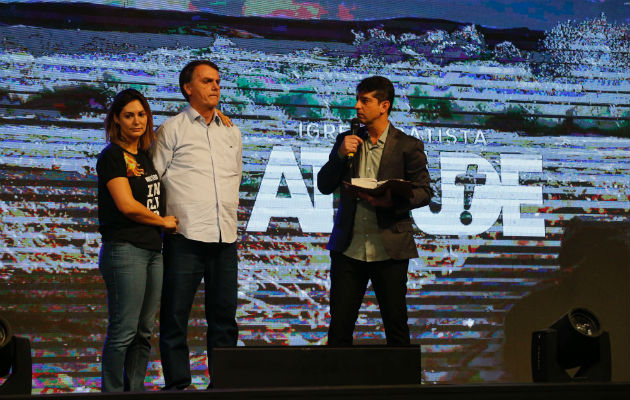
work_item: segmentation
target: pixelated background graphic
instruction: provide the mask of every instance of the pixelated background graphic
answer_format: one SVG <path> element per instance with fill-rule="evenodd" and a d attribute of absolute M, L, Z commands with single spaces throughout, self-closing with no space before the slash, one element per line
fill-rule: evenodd
<path fill-rule="evenodd" d="M 318 193 L 314 181 L 338 133 L 350 128 L 357 82 L 371 74 L 385 75 L 394 82 L 397 93 L 391 120 L 394 125 L 424 141 L 435 193 L 431 206 L 413 212 L 419 257 L 410 262 L 408 300 L 412 342 L 422 344 L 422 382 L 439 383 L 499 382 L 508 380 L 501 362 L 504 313 L 523 296 L 553 284 L 559 275 L 558 250 L 566 221 L 577 215 L 618 222 L 630 215 L 630 27 L 628 2 L 619 1 L 439 1 L 378 2 L 374 1 L 165 1 L 0 2 L 0 309 L 17 332 L 32 339 L 34 393 L 99 390 L 100 358 L 107 322 L 105 287 L 97 267 L 100 238 L 97 229 L 95 158 L 104 146 L 103 118 L 114 93 L 130 86 L 146 94 L 154 113 L 156 126 L 186 107 L 178 86 L 178 71 L 191 59 L 210 58 L 221 67 L 222 109 L 242 129 L 244 145 L 244 169 L 239 208 L 239 345 L 320 345 L 326 343 L 330 259 L 325 248 L 332 225 L 335 199 Z M 206 387 L 205 326 L 200 291 L 191 317 L 189 333 L 196 387 Z M 360 344 L 385 343 L 376 297 L 369 291 L 361 310 L 355 337 Z M 146 382 L 149 389 L 163 385 L 158 351 L 154 352 Z"/>

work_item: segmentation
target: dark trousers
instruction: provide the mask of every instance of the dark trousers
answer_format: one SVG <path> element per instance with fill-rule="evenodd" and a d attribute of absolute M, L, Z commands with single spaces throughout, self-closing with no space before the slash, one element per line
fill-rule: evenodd
<path fill-rule="evenodd" d="M 371 281 L 378 303 L 385 330 L 388 345 L 404 346 L 410 344 L 409 328 L 407 322 L 406 292 L 407 275 L 409 260 L 389 260 L 374 262 L 367 262 L 355 260 L 337 252 L 331 252 L 331 277 L 330 308 L 331 320 L 328 332 L 328 345 L 335 346 L 351 346 L 353 341 L 353 333 L 359 310 L 369 281 Z"/>
<path fill-rule="evenodd" d="M 237 243 L 206 243 L 187 239 L 181 235 L 167 235 L 165 239 L 164 254 L 164 277 L 160 316 L 160 350 L 166 389 L 178 388 L 183 389 L 191 384 L 191 376 L 187 332 L 188 322 L 195 294 L 203 277 L 205 284 L 205 314 L 207 322 L 207 357 L 210 365 L 213 347 L 228 347 L 237 345 L 238 331 L 236 320 L 237 296 Z"/>

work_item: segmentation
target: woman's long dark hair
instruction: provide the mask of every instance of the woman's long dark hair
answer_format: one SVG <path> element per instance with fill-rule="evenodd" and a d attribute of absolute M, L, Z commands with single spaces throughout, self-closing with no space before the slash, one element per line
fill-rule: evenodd
<path fill-rule="evenodd" d="M 110 107 L 107 115 L 105 119 L 105 124 L 106 140 L 113 143 L 120 144 L 125 142 L 121 132 L 120 127 L 115 121 L 114 116 L 119 117 L 124 107 L 132 101 L 137 100 L 141 103 L 147 116 L 147 123 L 145 133 L 140 137 L 138 146 L 140 150 L 148 151 L 155 140 L 156 136 L 153 127 L 153 120 L 151 111 L 148 103 L 145 97 L 138 91 L 134 89 L 125 89 L 116 95 Z"/>

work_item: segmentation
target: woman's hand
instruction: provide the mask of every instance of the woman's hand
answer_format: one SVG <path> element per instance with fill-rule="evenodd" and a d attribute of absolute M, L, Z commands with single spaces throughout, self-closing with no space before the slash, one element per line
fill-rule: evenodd
<path fill-rule="evenodd" d="M 225 126 L 230 127 L 234 126 L 230 118 L 223 114 L 219 109 L 215 109 L 217 114 Z"/>
<path fill-rule="evenodd" d="M 177 227 L 178 221 L 176 217 L 174 216 L 167 216 L 163 217 L 163 224 L 162 228 L 165 232 L 170 233 L 178 232 L 177 231 Z"/>

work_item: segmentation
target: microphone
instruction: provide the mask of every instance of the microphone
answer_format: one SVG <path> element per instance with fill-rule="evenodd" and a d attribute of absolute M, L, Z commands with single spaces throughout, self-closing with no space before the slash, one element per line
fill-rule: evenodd
<path fill-rule="evenodd" d="M 351 135 L 361 136 L 360 133 L 360 120 L 357 118 L 353 118 L 351 121 Z M 356 153 L 352 152 L 347 154 L 348 159 L 352 159 Z"/>

